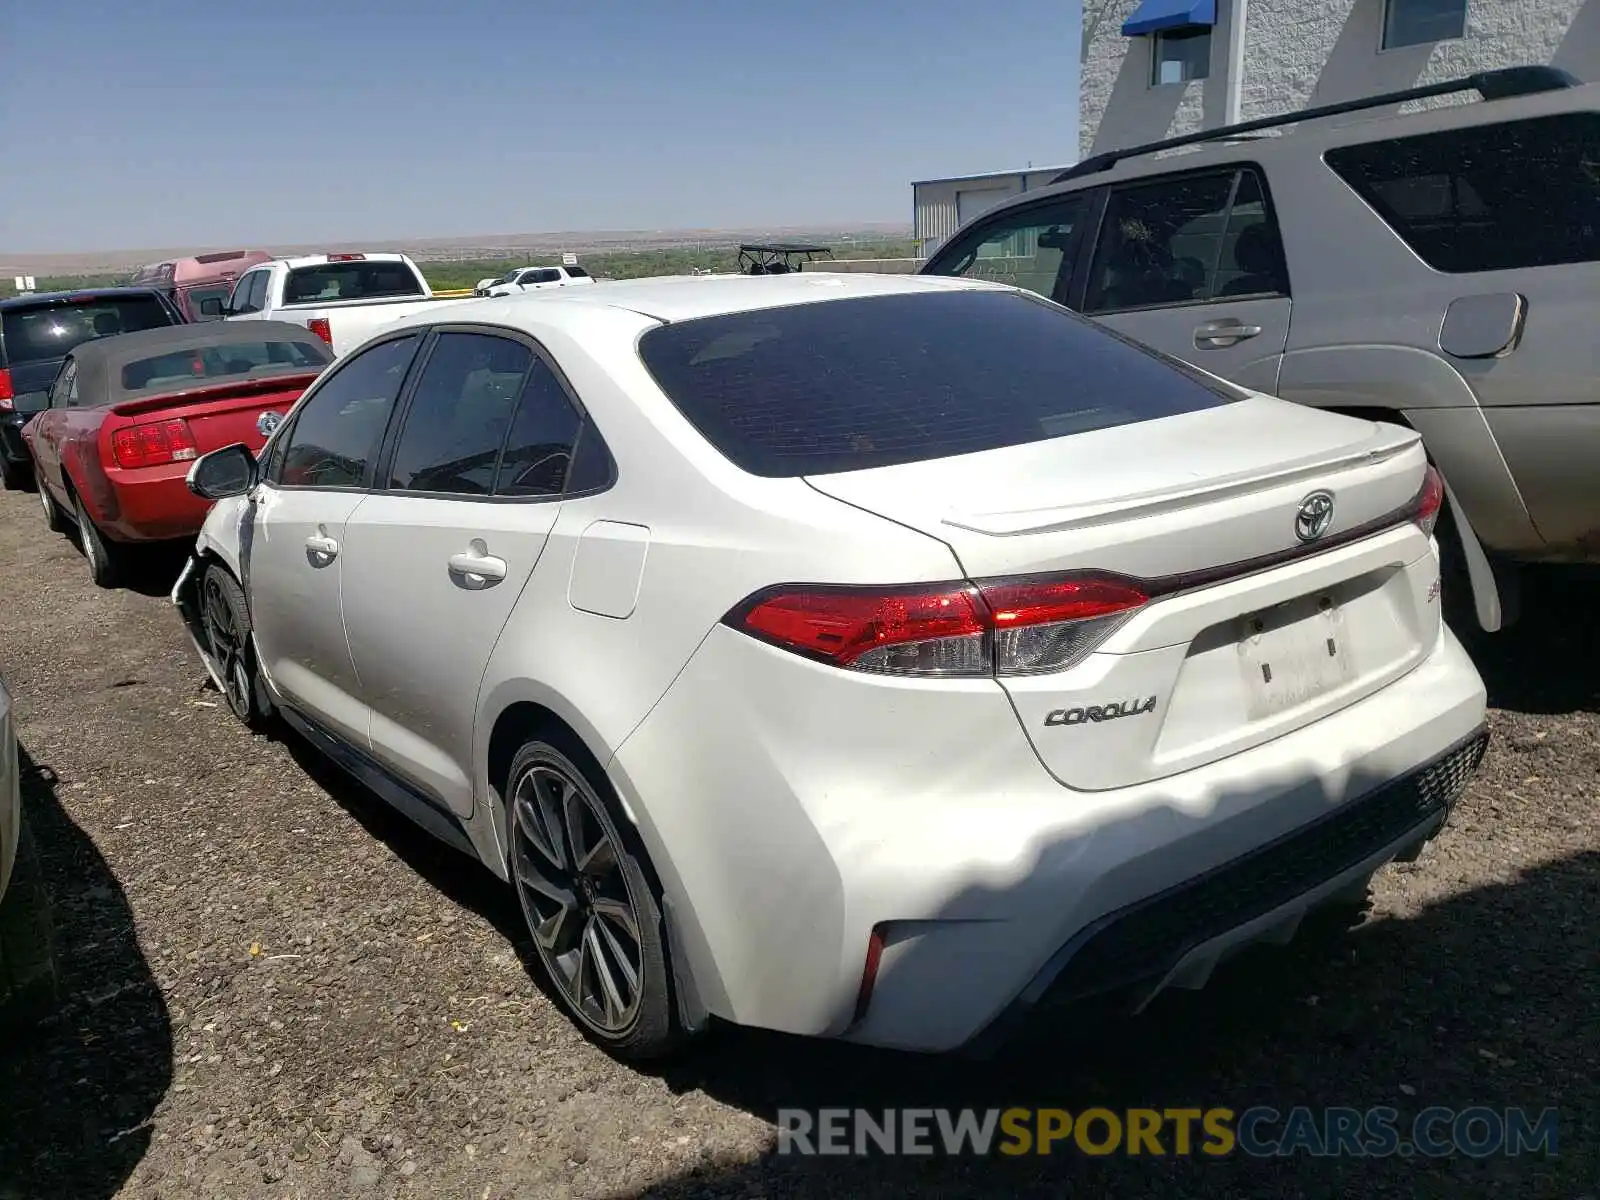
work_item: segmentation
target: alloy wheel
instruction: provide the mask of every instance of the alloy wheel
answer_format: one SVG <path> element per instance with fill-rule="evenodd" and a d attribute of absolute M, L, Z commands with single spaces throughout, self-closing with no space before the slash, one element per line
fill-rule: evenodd
<path fill-rule="evenodd" d="M 251 684 L 243 637 L 232 607 L 228 602 L 218 578 L 209 574 L 204 581 L 202 611 L 210 650 L 224 684 L 228 701 L 236 715 L 247 719 L 250 710 Z"/>
<path fill-rule="evenodd" d="M 638 908 L 620 862 L 615 833 L 589 786 L 553 763 L 535 762 L 517 779 L 512 794 L 513 822 L 512 874 L 541 959 L 572 1009 L 600 1033 L 614 1036 L 625 1032 L 638 1016 L 642 994 L 643 963 Z"/>
<path fill-rule="evenodd" d="M 75 516 L 79 531 L 79 540 L 93 575 L 99 577 L 103 565 L 100 558 L 100 550 L 96 532 L 88 515 L 81 501 L 77 501 L 75 507 Z"/>

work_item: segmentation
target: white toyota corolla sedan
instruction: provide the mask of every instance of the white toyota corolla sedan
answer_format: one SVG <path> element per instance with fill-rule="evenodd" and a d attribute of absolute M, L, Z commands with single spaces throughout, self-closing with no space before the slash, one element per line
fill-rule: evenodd
<path fill-rule="evenodd" d="M 1431 534 L 1443 493 L 1415 433 L 1243 392 L 1022 291 L 960 279 L 806 274 L 635 281 L 458 305 L 405 319 L 332 366 L 289 412 L 257 460 L 241 445 L 196 462 L 189 486 L 216 503 L 173 598 L 233 712 L 252 723 L 277 715 L 388 801 L 516 886 L 537 952 L 571 1018 L 618 1055 L 657 1055 L 713 1017 L 772 1029 L 930 1051 L 991 1044 L 1032 1008 L 1106 995 L 1138 1008 L 1167 986 L 1196 987 L 1237 947 L 1290 936 L 1308 910 L 1358 897 L 1380 865 L 1414 855 L 1443 825 L 1486 746 L 1484 685 L 1440 617 L 1439 566 Z"/>

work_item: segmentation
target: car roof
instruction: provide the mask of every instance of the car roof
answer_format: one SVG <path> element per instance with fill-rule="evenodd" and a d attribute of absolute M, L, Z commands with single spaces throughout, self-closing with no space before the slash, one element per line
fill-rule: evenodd
<path fill-rule="evenodd" d="M 75 346 L 67 355 L 78 363 L 80 386 L 95 392 L 103 392 L 109 380 L 124 366 L 154 356 L 193 349 L 270 341 L 293 341 L 326 346 L 319 338 L 304 327 L 290 322 L 271 321 L 184 323 L 93 339 Z"/>
<path fill-rule="evenodd" d="M 36 304 L 85 299 L 113 298 L 120 296 L 160 296 L 157 288 L 142 285 L 124 286 L 94 287 L 44 292 L 36 292 L 0 299 L 0 309 L 31 306 Z"/>
<path fill-rule="evenodd" d="M 597 308 L 625 311 L 666 323 L 809 303 L 855 298 L 968 290 L 1012 290 L 1001 285 L 955 277 L 808 271 L 776 276 L 723 275 L 654 277 L 643 279 L 601 281 L 580 289 L 559 289 L 507 297 L 458 301 L 445 310 L 422 309 L 398 320 L 389 328 L 476 321 L 514 326 L 524 323 L 546 325 L 580 321 Z"/>

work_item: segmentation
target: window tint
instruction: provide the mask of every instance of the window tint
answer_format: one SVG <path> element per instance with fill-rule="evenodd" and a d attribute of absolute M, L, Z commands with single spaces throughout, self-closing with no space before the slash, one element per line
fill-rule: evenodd
<path fill-rule="evenodd" d="M 120 377 L 121 388 L 130 391 L 199 386 L 209 382 L 219 382 L 297 372 L 320 371 L 331 359 L 331 353 L 321 340 L 308 335 L 307 340 L 295 341 L 280 339 L 190 347 L 129 362 L 122 367 Z"/>
<path fill-rule="evenodd" d="M 1009 211 L 977 227 L 941 250 L 927 269 L 926 273 L 977 278 L 1021 287 L 1047 297 L 1064 301 L 1075 263 L 1066 256 L 1086 205 L 1081 196 L 1067 196 Z"/>
<path fill-rule="evenodd" d="M 667 395 L 710 443 L 741 468 L 757 475 L 784 477 L 884 466 L 982 451 L 1147 420 L 1228 403 L 1240 395 L 1078 316 L 1036 298 L 1009 292 L 957 291 L 856 298 L 677 322 L 648 331 L 638 343 L 641 357 Z"/>
<path fill-rule="evenodd" d="M 392 463 L 389 486 L 394 489 L 468 495 L 487 495 L 492 490 L 500 451 L 510 425 L 513 408 L 534 354 L 527 346 L 505 338 L 482 334 L 442 333 L 428 357 L 408 409 Z"/>
<path fill-rule="evenodd" d="M 1261 182 L 1254 171 L 1245 170 L 1173 178 L 1114 190 L 1108 200 L 1085 299 L 1085 312 L 1101 312 L 1202 302 L 1216 297 L 1287 291 L 1280 237 L 1266 204 Z"/>
<path fill-rule="evenodd" d="M 524 385 L 514 422 L 508 438 L 496 485 L 497 494 L 513 496 L 557 496 L 563 492 L 582 421 L 553 370 L 541 359 L 536 359 Z"/>
<path fill-rule="evenodd" d="M 1462 38 L 1466 34 L 1467 0 L 1385 0 L 1382 48 L 1386 50 Z"/>
<path fill-rule="evenodd" d="M 1170 84 L 1179 84 L 1206 79 L 1209 75 L 1211 48 L 1211 29 L 1202 27 L 1157 32 L 1150 40 L 1152 52 L 1151 85 L 1156 86 Z"/>
<path fill-rule="evenodd" d="M 76 346 L 93 339 L 176 324 L 176 320 L 155 294 L 88 297 L 80 300 L 45 301 L 35 306 L 11 306 L 1 316 L 6 357 L 10 365 L 60 359 Z"/>
<path fill-rule="evenodd" d="M 585 269 L 579 266 L 574 265 L 565 268 L 568 275 L 574 278 L 588 278 L 589 274 Z"/>
<path fill-rule="evenodd" d="M 335 262 L 300 268 L 290 271 L 285 286 L 284 304 L 344 301 L 385 297 L 419 296 L 423 293 L 420 280 L 404 262 L 363 260 Z"/>
<path fill-rule="evenodd" d="M 219 319 L 217 315 L 207 315 L 201 310 L 205 301 L 213 299 L 225 303 L 230 291 L 224 285 L 195 287 L 188 290 L 186 296 L 186 302 L 193 320 L 197 322 L 209 321 Z"/>
<path fill-rule="evenodd" d="M 1326 161 L 1431 268 L 1456 273 L 1600 261 L 1600 113 L 1583 111 L 1327 150 Z"/>
<path fill-rule="evenodd" d="M 278 482 L 288 486 L 321 487 L 358 487 L 364 484 L 367 467 L 380 442 L 419 339 L 415 334 L 382 343 L 353 357 L 334 372 L 297 413 L 283 457 Z"/>
<path fill-rule="evenodd" d="M 560 282 L 562 278 L 561 271 L 553 269 L 542 269 L 535 272 L 532 282 L 539 283 L 547 283 Z"/>

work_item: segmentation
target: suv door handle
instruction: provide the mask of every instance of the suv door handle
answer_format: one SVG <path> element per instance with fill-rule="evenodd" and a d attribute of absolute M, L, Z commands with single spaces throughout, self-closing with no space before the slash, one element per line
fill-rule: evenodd
<path fill-rule="evenodd" d="M 1207 323 L 1196 328 L 1194 332 L 1194 343 L 1197 348 L 1225 348 L 1259 335 L 1262 331 L 1261 326 L 1244 324 L 1235 319 L 1230 318 Z"/>
<path fill-rule="evenodd" d="M 506 578 L 508 568 L 505 560 L 480 552 L 474 552 L 453 554 L 447 562 L 450 573 L 463 578 L 466 585 L 471 591 L 492 586 Z"/>
<path fill-rule="evenodd" d="M 314 567 L 328 566 L 337 556 L 339 547 L 337 540 L 321 535 L 314 535 L 306 539 L 305 544 L 308 556 Z"/>

